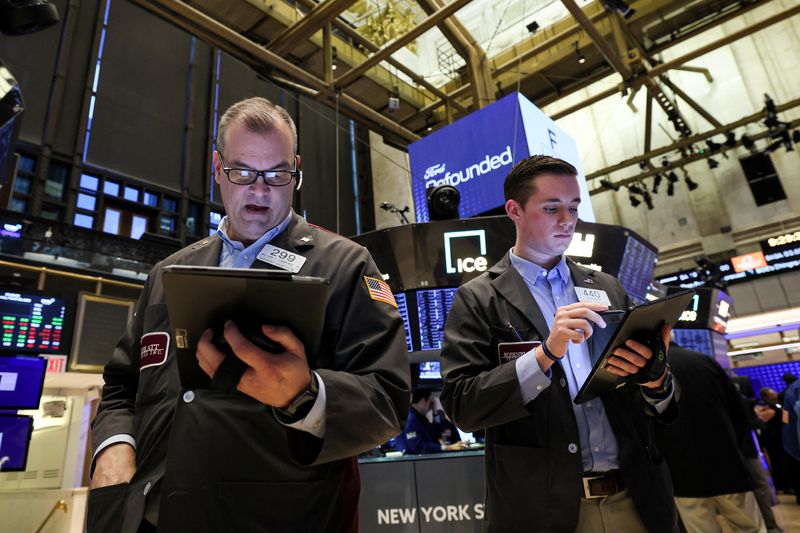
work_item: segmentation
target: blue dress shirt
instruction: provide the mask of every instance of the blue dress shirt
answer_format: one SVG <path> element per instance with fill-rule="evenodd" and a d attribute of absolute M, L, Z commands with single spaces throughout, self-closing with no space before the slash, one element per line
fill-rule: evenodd
<path fill-rule="evenodd" d="M 579 405 L 573 404 L 578 428 L 584 471 L 602 472 L 618 468 L 618 445 L 605 412 L 602 401 L 595 399 Z M 531 262 L 517 256 L 511 251 L 510 256 L 511 262 L 524 279 L 545 319 L 551 329 L 557 308 L 578 302 L 570 272 L 563 255 L 557 265 L 549 271 Z M 570 396 L 573 400 L 591 371 L 593 364 L 587 343 L 570 344 L 562 365 L 566 375 Z M 540 369 L 533 352 L 529 352 L 531 358 L 516 365 L 534 366 L 533 373 L 545 374 Z M 523 399 L 526 403 L 536 397 L 542 389 L 525 390 L 523 385 Z"/>

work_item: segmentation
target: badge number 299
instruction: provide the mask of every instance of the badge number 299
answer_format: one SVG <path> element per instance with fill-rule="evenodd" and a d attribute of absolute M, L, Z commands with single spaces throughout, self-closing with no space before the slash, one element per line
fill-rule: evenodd
<path fill-rule="evenodd" d="M 288 251 L 273 245 L 267 244 L 258 255 L 258 259 L 269 264 L 279 267 L 294 273 L 298 272 L 306 261 L 306 258 L 294 252 Z"/>

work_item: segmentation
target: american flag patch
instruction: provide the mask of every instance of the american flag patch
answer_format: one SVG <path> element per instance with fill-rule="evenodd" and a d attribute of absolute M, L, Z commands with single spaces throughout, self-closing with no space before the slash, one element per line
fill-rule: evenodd
<path fill-rule="evenodd" d="M 397 303 L 391 290 L 387 283 L 382 280 L 365 276 L 363 277 L 367 286 L 370 297 L 374 300 L 381 301 L 391 305 L 396 308 L 398 307 Z"/>

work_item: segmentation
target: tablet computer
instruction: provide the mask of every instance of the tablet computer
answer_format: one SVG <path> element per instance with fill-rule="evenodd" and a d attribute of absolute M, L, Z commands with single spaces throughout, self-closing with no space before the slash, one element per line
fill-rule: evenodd
<path fill-rule="evenodd" d="M 303 343 L 310 367 L 315 368 L 314 354 L 318 351 L 330 289 L 329 282 L 322 278 L 295 275 L 283 270 L 229 268 L 203 266 L 173 265 L 164 268 L 163 283 L 168 313 L 182 386 L 188 388 L 209 388 L 211 380 L 199 366 L 195 354 L 200 335 L 208 328 L 220 328 L 228 318 L 238 325 L 248 324 L 256 329 L 262 324 L 288 326 Z"/>
<path fill-rule="evenodd" d="M 623 386 L 635 378 L 635 375 L 625 377 L 621 377 L 607 371 L 605 367 L 614 350 L 623 345 L 628 338 L 644 338 L 659 334 L 664 324 L 676 324 L 678 319 L 689 304 L 695 291 L 688 290 L 640 305 L 629 308 L 620 319 L 615 330 L 606 343 L 591 372 L 573 401 L 579 404 L 597 397 L 606 392 Z M 614 325 L 609 322 L 608 327 Z"/>

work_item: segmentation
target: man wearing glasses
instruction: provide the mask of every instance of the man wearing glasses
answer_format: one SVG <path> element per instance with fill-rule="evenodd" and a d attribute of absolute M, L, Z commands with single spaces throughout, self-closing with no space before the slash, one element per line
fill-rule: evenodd
<path fill-rule="evenodd" d="M 93 426 L 94 470 L 89 498 L 88 531 L 190 531 L 357 532 L 360 483 L 355 455 L 376 446 L 400 432 L 408 403 L 410 386 L 402 320 L 376 266 L 366 249 L 343 238 L 310 225 L 291 209 L 293 193 L 302 182 L 295 124 L 285 110 L 260 97 L 236 103 L 221 117 L 213 163 L 226 214 L 216 235 L 186 248 L 159 263 L 151 271 L 131 322 L 105 370 L 103 397 Z M 162 267 L 173 264 L 214 265 L 237 268 L 278 268 L 331 280 L 331 293 L 315 368 L 310 370 L 303 343 L 287 328 L 264 325 L 260 333 L 283 346 L 283 353 L 271 354 L 258 349 L 230 321 L 224 325 L 224 338 L 247 368 L 233 390 L 181 389 L 161 282 Z M 196 356 L 201 368 L 214 379 L 224 358 L 207 330 L 200 339 Z M 299 259 L 290 264 L 274 265 L 266 251 L 276 248 L 290 252 Z M 153 360 L 152 353 L 165 354 Z"/>

